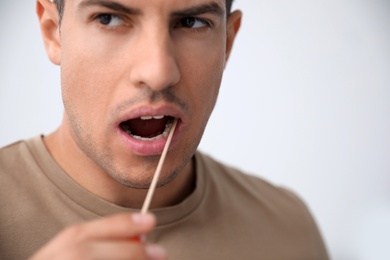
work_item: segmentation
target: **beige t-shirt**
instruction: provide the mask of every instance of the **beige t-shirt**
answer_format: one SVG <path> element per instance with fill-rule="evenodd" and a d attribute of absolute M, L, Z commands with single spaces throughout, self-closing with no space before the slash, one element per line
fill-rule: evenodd
<path fill-rule="evenodd" d="M 290 192 L 272 185 L 258 178 L 246 175 L 232 168 L 225 166 L 198 152 L 194 156 L 196 168 L 196 187 L 193 193 L 181 203 L 176 206 L 154 210 L 158 220 L 158 227 L 148 236 L 149 240 L 165 246 L 171 260 L 212 259 L 236 260 L 253 259 L 295 259 L 299 260 L 328 259 L 325 247 L 315 223 L 304 204 Z M 131 210 L 106 201 L 89 192 L 74 181 L 61 169 L 48 152 L 40 136 L 36 138 L 16 143 L 0 149 L 0 259 L 26 259 L 47 242 L 57 233 L 70 224 Z"/>

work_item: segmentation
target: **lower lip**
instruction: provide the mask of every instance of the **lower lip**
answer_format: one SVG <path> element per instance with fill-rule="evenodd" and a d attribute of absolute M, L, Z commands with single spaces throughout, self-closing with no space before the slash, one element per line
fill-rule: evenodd
<path fill-rule="evenodd" d="M 168 137 L 165 137 L 157 140 L 149 141 L 145 141 L 136 139 L 129 135 L 125 132 L 119 127 L 118 126 L 117 131 L 124 142 L 128 148 L 130 150 L 134 153 L 141 156 L 153 156 L 162 154 L 165 145 Z M 178 135 L 179 125 L 178 123 L 170 145 L 171 147 L 175 142 L 176 136 Z"/>

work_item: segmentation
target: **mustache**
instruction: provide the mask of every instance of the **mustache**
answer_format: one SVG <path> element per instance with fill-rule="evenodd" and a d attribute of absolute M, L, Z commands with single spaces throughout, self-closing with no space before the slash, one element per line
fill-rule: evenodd
<path fill-rule="evenodd" d="M 179 107 L 184 111 L 188 111 L 189 107 L 187 103 L 173 93 L 173 87 L 167 87 L 159 91 L 156 91 L 148 87 L 146 87 L 141 89 L 138 95 L 129 99 L 125 101 L 117 107 L 116 112 L 120 112 L 124 111 L 128 108 L 142 102 L 157 103 L 163 101 L 173 104 Z"/>

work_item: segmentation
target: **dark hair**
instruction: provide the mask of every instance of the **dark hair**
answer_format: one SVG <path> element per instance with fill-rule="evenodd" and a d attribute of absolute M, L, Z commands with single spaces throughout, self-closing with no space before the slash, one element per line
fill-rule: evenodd
<path fill-rule="evenodd" d="M 52 1 L 54 2 L 57 8 L 59 15 L 59 22 L 61 23 L 63 15 L 64 7 L 64 1 L 66 0 L 56 0 Z"/>
<path fill-rule="evenodd" d="M 54 0 L 53 2 L 55 3 L 59 13 L 60 24 L 62 19 L 64 8 L 64 6 L 65 0 Z M 233 1 L 234 0 L 226 0 L 226 11 L 227 15 L 230 14 Z"/>

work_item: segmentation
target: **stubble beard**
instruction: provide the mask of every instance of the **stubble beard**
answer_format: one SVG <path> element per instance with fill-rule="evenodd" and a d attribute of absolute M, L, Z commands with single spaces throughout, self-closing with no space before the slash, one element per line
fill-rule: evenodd
<path fill-rule="evenodd" d="M 82 116 L 78 114 L 78 109 L 71 104 L 66 102 L 66 98 L 63 97 L 64 105 L 67 118 L 69 122 L 73 137 L 79 149 L 95 164 L 101 168 L 103 172 L 122 185 L 128 188 L 137 189 L 148 189 L 151 182 L 159 160 L 160 156 L 143 157 L 145 164 L 143 173 L 135 172 L 130 167 L 127 169 L 120 168 L 121 166 L 116 165 L 115 160 L 116 159 L 111 151 L 103 145 L 101 145 L 97 142 L 89 131 L 87 131 L 88 127 L 83 123 Z M 203 119 L 198 130 L 197 135 L 191 138 L 193 140 L 184 148 L 184 152 L 180 151 L 178 153 L 182 158 L 181 162 L 173 169 L 169 173 L 165 173 L 157 183 L 157 187 L 162 187 L 172 182 L 190 162 L 193 157 L 200 142 L 214 106 L 215 106 L 215 101 L 207 112 L 209 117 Z M 168 88 L 158 95 L 153 96 L 154 100 L 164 99 L 177 104 L 184 110 L 188 110 L 188 106 L 183 102 L 172 94 Z M 133 104 L 146 96 L 151 94 L 147 92 L 142 96 L 137 98 L 118 107 L 119 111 Z M 169 166 L 169 160 L 164 164 Z"/>
<path fill-rule="evenodd" d="M 78 116 L 68 111 L 68 119 L 73 130 L 73 133 L 76 144 L 79 148 L 90 160 L 101 168 L 104 172 L 117 182 L 128 188 L 135 189 L 148 189 L 150 185 L 160 157 L 160 155 L 149 157 L 145 157 L 145 162 L 144 173 L 140 174 L 132 171 L 132 169 L 121 169 L 114 164 L 115 159 L 112 153 L 95 142 L 93 138 L 82 126 Z M 161 179 L 157 182 L 157 187 L 162 187 L 172 182 L 190 162 L 194 155 L 199 144 L 205 128 L 205 125 L 193 140 L 189 146 L 185 149 L 184 153 L 180 153 L 183 157 L 180 164 L 167 174 L 163 175 Z M 135 178 L 135 176 L 141 176 L 141 178 Z"/>

